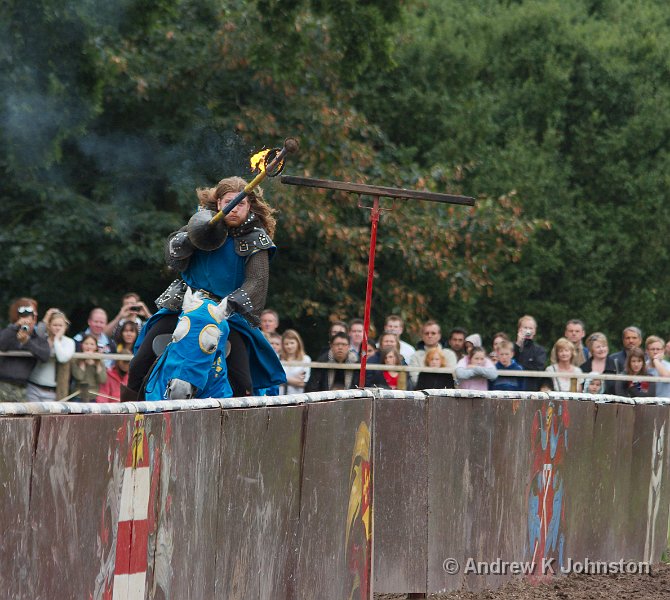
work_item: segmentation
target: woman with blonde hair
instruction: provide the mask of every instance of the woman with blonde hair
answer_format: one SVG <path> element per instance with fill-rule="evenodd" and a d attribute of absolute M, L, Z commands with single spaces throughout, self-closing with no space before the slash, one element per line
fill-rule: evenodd
<path fill-rule="evenodd" d="M 565 337 L 562 337 L 557 340 L 552 349 L 550 355 L 551 364 L 546 369 L 547 372 L 554 373 L 565 373 L 582 374 L 582 369 L 573 365 L 573 361 L 577 353 L 577 351 L 573 343 Z M 552 377 L 553 391 L 572 392 L 582 392 L 583 378 L 574 378 L 563 376 Z"/>
<path fill-rule="evenodd" d="M 617 374 L 616 365 L 613 360 L 609 355 L 609 350 L 607 337 L 602 332 L 594 332 L 587 338 L 586 343 L 590 356 L 580 367 L 582 371 L 587 374 Z M 610 394 L 614 394 L 614 381 L 610 380 L 605 380 L 604 389 L 604 393 Z M 585 387 L 588 389 L 590 377 L 585 380 Z"/>
<path fill-rule="evenodd" d="M 203 301 L 213 301 L 222 306 L 226 306 L 228 331 L 221 334 L 218 345 L 229 343 L 230 351 L 224 364 L 220 364 L 218 377 L 229 379 L 233 396 L 246 396 L 276 387 L 286 382 L 285 373 L 274 350 L 258 328 L 267 295 L 270 260 L 276 249 L 271 237 L 274 233 L 276 222 L 273 209 L 264 201 L 262 189 L 258 187 L 246 191 L 247 182 L 238 176 L 223 179 L 214 187 L 196 189 L 200 210 L 190 218 L 189 224 L 169 236 L 166 249 L 166 264 L 181 274 L 156 301 L 159 310 L 142 329 L 136 345 L 136 353 L 131 363 L 127 389 L 122 389 L 123 399 L 134 399 L 142 392 L 143 382 L 154 361 L 153 341 L 158 335 L 174 332 L 188 287 Z M 196 398 L 201 391 L 187 379 L 188 375 L 182 372 L 165 374 L 171 381 L 176 381 L 174 394 L 185 393 Z M 213 224 L 212 219 L 218 212 L 228 210 L 223 218 Z M 247 195 L 237 200 L 243 190 Z"/>
<path fill-rule="evenodd" d="M 65 335 L 70 323 L 63 312 L 55 308 L 49 308 L 46 313 L 43 320 L 50 349 L 50 358 L 45 362 L 38 362 L 33 369 L 29 377 L 26 387 L 27 399 L 31 401 L 50 401 L 59 400 L 69 395 L 69 389 L 71 369 L 71 360 L 75 352 L 75 343 L 73 339 Z"/>
<path fill-rule="evenodd" d="M 304 352 L 304 346 L 302 338 L 296 330 L 288 329 L 281 335 L 281 346 L 280 357 L 282 361 L 311 362 L 311 357 Z M 287 379 L 287 383 L 282 386 L 282 393 L 287 394 L 292 394 L 303 393 L 311 371 L 309 367 L 301 366 L 291 366 L 283 365 Z"/>

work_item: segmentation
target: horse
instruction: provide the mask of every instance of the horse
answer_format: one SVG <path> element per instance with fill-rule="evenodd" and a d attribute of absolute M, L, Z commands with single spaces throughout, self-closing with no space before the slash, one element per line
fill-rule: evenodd
<path fill-rule="evenodd" d="M 226 298 L 218 303 L 198 292 L 192 292 L 189 288 L 185 294 L 181 312 L 177 326 L 172 334 L 171 340 L 152 368 L 146 381 L 144 393 L 146 400 L 182 399 L 214 397 L 218 398 L 233 397 L 233 392 L 227 376 L 226 355 L 227 341 L 230 329 L 227 320 L 229 316 Z"/>

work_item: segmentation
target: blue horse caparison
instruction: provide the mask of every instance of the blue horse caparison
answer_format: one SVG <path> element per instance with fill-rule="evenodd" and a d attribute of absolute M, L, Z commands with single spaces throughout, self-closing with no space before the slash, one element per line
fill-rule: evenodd
<path fill-rule="evenodd" d="M 145 400 L 156 400 L 184 398 L 232 397 L 233 392 L 227 377 L 226 350 L 228 335 L 230 330 L 227 320 L 226 300 L 219 304 L 212 300 L 188 291 L 184 299 L 183 308 L 170 343 L 154 366 L 147 381 L 145 392 Z"/>

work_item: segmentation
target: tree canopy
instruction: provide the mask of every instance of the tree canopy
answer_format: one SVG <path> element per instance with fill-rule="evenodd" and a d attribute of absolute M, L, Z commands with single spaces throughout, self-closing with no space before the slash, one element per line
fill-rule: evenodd
<path fill-rule="evenodd" d="M 521 313 L 535 314 L 546 342 L 561 333 L 565 319 L 577 317 L 617 338 L 622 326 L 635 322 L 648 332 L 670 333 L 670 319 L 660 307 L 668 282 L 666 239 L 670 217 L 666 207 L 670 81 L 668 74 L 668 10 L 662 2 L 442 0 L 411 1 L 293 0 L 289 2 L 198 0 L 126 0 L 116 3 L 9 0 L 2 21 L 0 167 L 2 171 L 0 298 L 5 307 L 13 296 L 33 295 L 44 307 L 58 305 L 82 324 L 92 305 L 116 311 L 122 292 L 136 290 L 148 301 L 158 295 L 171 278 L 162 265 L 162 244 L 167 233 L 181 226 L 196 207 L 195 189 L 234 173 L 250 179 L 249 156 L 264 146 L 278 146 L 289 134 L 301 139 L 301 153 L 289 161 L 286 173 L 471 195 L 478 199 L 475 209 L 398 201 L 380 222 L 372 319 L 380 326 L 385 313 L 400 313 L 413 328 L 431 316 L 447 327 L 462 324 L 487 336 L 497 329 L 512 329 Z M 268 304 L 309 339 L 322 341 L 329 318 L 362 316 L 369 240 L 369 215 L 352 195 L 287 187 L 271 179 L 264 186 L 271 203 L 280 210 Z"/>

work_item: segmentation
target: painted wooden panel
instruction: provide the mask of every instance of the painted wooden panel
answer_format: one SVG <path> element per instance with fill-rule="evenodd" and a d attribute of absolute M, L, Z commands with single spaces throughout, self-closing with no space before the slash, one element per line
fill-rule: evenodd
<path fill-rule="evenodd" d="M 0 504 L 2 508 L 0 515 L 0 588 L 0 594 L 8 598 L 29 597 L 32 586 L 32 565 L 30 551 L 30 535 L 32 523 L 30 514 L 32 494 L 31 481 L 35 438 L 39 418 L 0 418 Z"/>
<path fill-rule="evenodd" d="M 295 594 L 296 581 L 295 576 L 301 486 L 303 419 L 306 407 L 292 407 L 224 410 L 223 417 L 220 466 L 212 474 L 213 479 L 218 473 L 219 496 L 218 500 L 217 551 L 215 555 L 216 597 L 223 600 L 289 598 Z"/>
<path fill-rule="evenodd" d="M 321 597 L 364 600 L 368 598 L 371 542 L 371 458 L 372 399 L 358 399 L 309 405 L 305 434 L 304 467 L 302 472 L 297 577 L 298 589 L 296 598 L 307 600 Z"/>
<path fill-rule="evenodd" d="M 392 593 L 400 589 L 406 592 L 421 593 L 426 591 L 426 579 L 428 524 L 428 449 L 427 426 L 428 402 L 425 397 L 421 399 L 401 399 L 383 398 L 375 402 L 374 423 L 374 588 L 376 593 Z"/>

